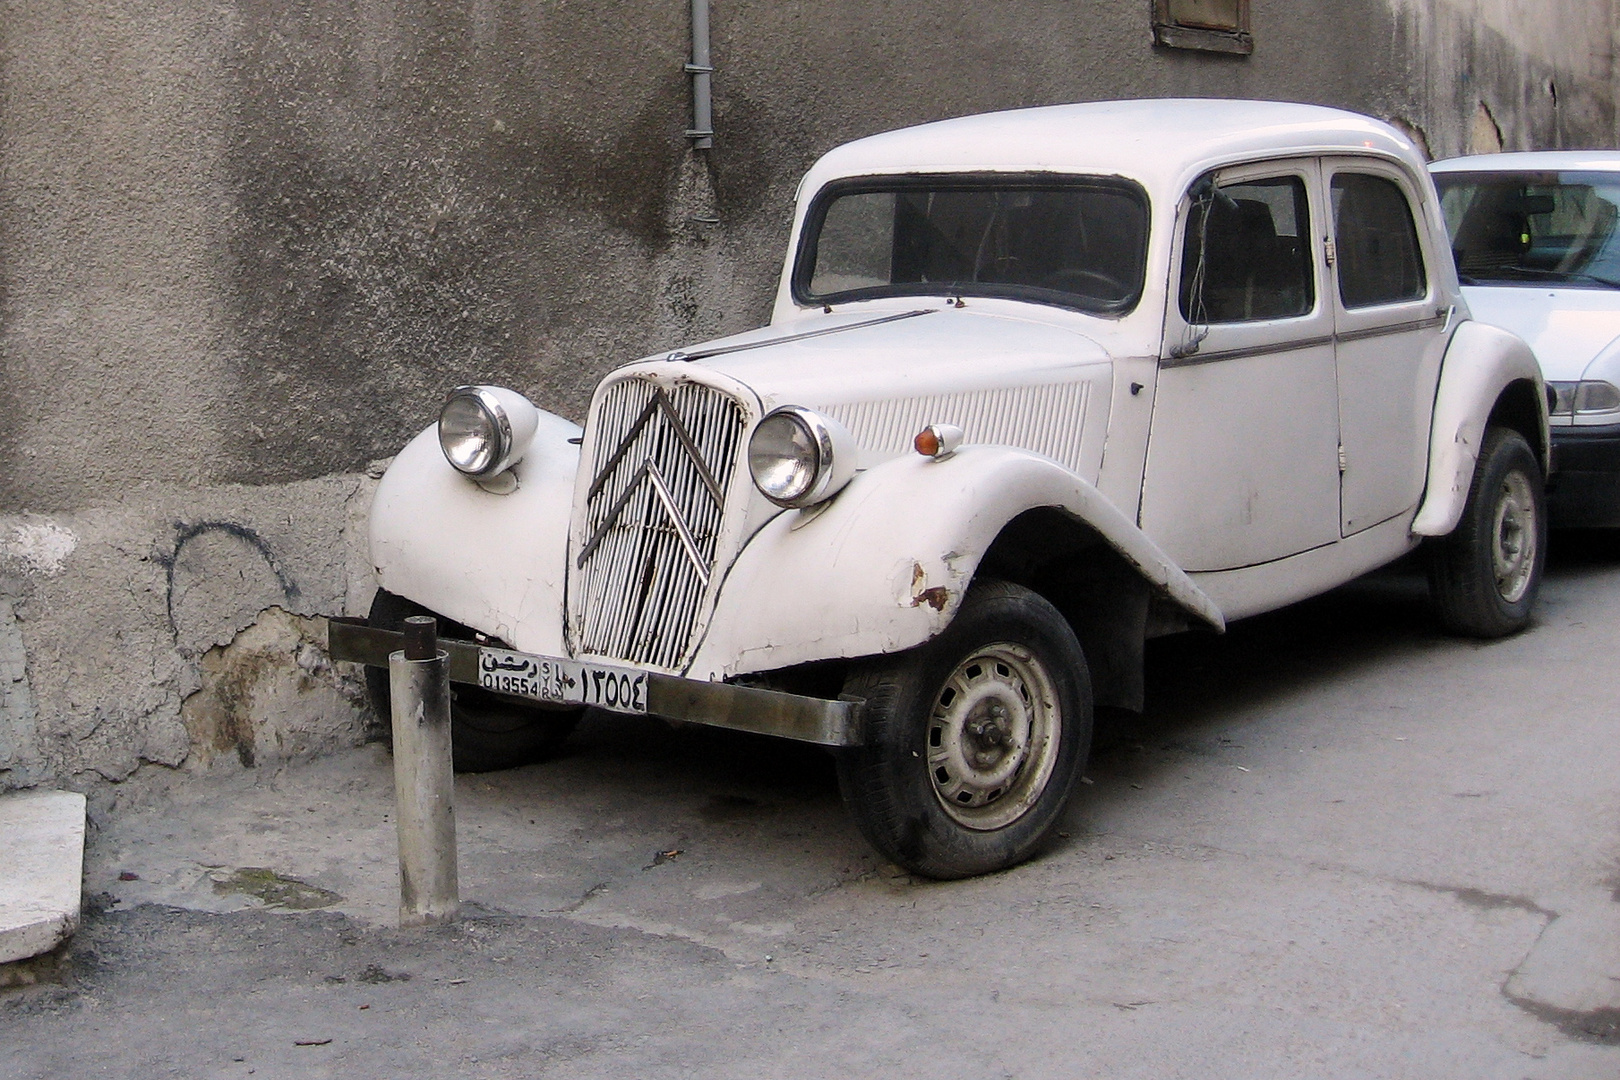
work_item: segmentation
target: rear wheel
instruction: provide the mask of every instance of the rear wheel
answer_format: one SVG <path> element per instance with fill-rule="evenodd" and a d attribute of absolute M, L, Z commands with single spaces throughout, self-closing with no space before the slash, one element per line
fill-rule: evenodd
<path fill-rule="evenodd" d="M 517 699 L 463 684 L 451 683 L 452 762 L 458 772 L 487 772 L 516 767 L 554 756 L 578 723 L 583 708 L 548 709 Z M 376 592 L 367 624 L 380 629 L 402 630 L 406 616 L 435 614 L 417 603 L 383 590 Z M 388 669 L 366 667 L 368 698 L 386 732 L 391 721 Z M 439 631 L 442 636 L 473 638 L 468 628 L 440 618 Z"/>
<path fill-rule="evenodd" d="M 853 672 L 845 692 L 867 701 L 868 743 L 839 756 L 839 777 L 844 799 L 863 834 L 885 857 L 914 872 L 936 878 L 958 878 L 1000 870 L 1029 858 L 1055 829 L 1089 751 L 1092 723 L 1090 682 L 1084 656 L 1069 624 L 1049 602 L 1024 587 L 1000 581 L 974 585 L 953 622 L 942 635 L 909 652 L 875 659 Z"/>
<path fill-rule="evenodd" d="M 1436 545 L 1430 564 L 1430 590 L 1441 621 L 1452 632 L 1480 638 L 1495 638 L 1518 631 L 1527 625 L 1542 577 L 1546 542 L 1546 515 L 1542 475 L 1537 458 L 1522 435 L 1511 429 L 1491 426 L 1486 432 L 1468 499 L 1456 529 Z"/>

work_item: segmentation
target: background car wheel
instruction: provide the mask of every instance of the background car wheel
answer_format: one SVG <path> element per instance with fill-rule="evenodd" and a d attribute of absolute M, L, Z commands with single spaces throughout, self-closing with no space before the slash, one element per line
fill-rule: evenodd
<path fill-rule="evenodd" d="M 452 683 L 452 748 L 454 768 L 460 772 L 486 772 L 515 767 L 548 758 L 557 752 L 579 721 L 583 708 L 547 709 L 468 685 Z M 377 590 L 367 621 L 372 627 L 401 630 L 408 615 L 436 614 L 412 601 L 383 590 Z M 368 666 L 365 671 L 369 703 L 388 732 L 391 714 L 388 670 Z M 472 632 L 465 626 L 439 618 L 440 635 L 472 640 Z"/>
<path fill-rule="evenodd" d="M 1458 527 L 1435 546 L 1429 568 L 1431 595 L 1443 626 L 1458 634 L 1493 639 L 1519 630 L 1527 624 L 1539 587 L 1544 564 L 1546 540 L 1546 516 L 1542 475 L 1536 456 L 1521 434 L 1508 428 L 1488 427 L 1471 487 Z"/>
<path fill-rule="evenodd" d="M 845 692 L 867 701 L 868 744 L 840 754 L 838 769 L 843 797 L 863 835 L 887 858 L 916 873 L 937 878 L 960 878 L 1007 868 L 1033 855 L 1056 825 L 1089 752 L 1092 724 L 1091 684 L 1084 656 L 1069 624 L 1049 602 L 1026 588 L 1001 581 L 974 585 L 947 631 L 918 648 L 863 664 L 846 681 Z"/>

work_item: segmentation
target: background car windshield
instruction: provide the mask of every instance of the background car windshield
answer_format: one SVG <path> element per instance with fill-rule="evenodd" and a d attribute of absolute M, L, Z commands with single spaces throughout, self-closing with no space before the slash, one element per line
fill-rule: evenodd
<path fill-rule="evenodd" d="M 819 303 L 886 296 L 928 294 L 1010 296 L 1118 315 L 1133 308 L 1142 291 L 1147 233 L 1147 201 L 1141 189 L 1124 181 L 1099 180 L 1076 182 L 992 182 L 944 185 L 903 180 L 832 191 L 811 214 L 795 285 L 801 301 Z"/>
<path fill-rule="evenodd" d="M 1567 285 L 1620 288 L 1620 210 L 1620 174 L 1562 172 L 1533 174 L 1436 174 L 1459 276 L 1463 284 Z"/>

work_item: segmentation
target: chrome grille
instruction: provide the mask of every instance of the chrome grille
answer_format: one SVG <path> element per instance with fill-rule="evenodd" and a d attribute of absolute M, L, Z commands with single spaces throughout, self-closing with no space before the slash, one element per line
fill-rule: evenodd
<path fill-rule="evenodd" d="M 737 470 L 746 418 L 742 406 L 728 394 L 693 382 L 662 386 L 646 378 L 629 377 L 606 388 L 596 410 L 590 485 L 586 492 L 584 517 L 576 532 L 571 603 L 575 653 L 608 657 L 675 671 L 686 661 L 696 622 L 713 578 L 719 550 L 727 494 Z"/>

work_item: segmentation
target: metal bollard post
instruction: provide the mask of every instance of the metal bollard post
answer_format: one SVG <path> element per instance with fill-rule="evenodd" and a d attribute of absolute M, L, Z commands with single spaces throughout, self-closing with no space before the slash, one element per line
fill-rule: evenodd
<path fill-rule="evenodd" d="M 459 898 L 453 792 L 448 654 L 437 647 L 435 620 L 427 615 L 406 618 L 404 650 L 390 653 L 389 661 L 400 879 L 400 926 L 405 927 L 450 921 L 457 917 Z"/>

